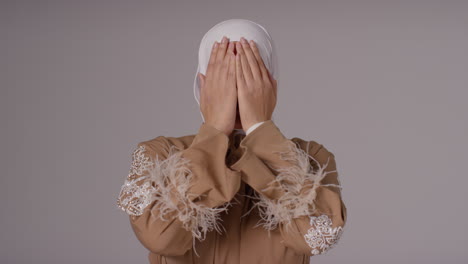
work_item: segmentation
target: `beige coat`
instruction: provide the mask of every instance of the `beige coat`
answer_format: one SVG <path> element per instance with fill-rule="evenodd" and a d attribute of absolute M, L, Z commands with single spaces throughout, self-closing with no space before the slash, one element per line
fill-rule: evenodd
<path fill-rule="evenodd" d="M 137 238 L 149 251 L 149 263 L 155 264 L 210 263 L 244 264 L 257 263 L 280 264 L 309 263 L 310 256 L 325 253 L 340 239 L 346 220 L 346 208 L 341 195 L 341 186 L 336 169 L 335 156 L 322 145 L 314 141 L 307 141 L 297 138 L 287 139 L 272 120 L 268 120 L 248 135 L 234 133 L 229 136 L 205 123 L 201 125 L 197 134 L 179 137 L 159 136 L 153 139 L 139 143 L 133 153 L 131 168 L 119 195 L 117 205 L 129 215 L 130 223 Z"/>

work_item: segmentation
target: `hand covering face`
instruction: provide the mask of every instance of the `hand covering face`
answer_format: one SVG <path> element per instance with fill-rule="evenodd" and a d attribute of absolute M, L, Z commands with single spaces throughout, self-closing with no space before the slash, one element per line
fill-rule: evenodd
<path fill-rule="evenodd" d="M 259 24 L 249 20 L 243 19 L 230 19 L 221 22 L 212 27 L 203 37 L 200 44 L 198 56 L 198 65 L 194 80 L 194 96 L 199 106 L 200 104 L 200 83 L 197 75 L 199 72 L 206 75 L 206 73 L 213 43 L 216 41 L 220 42 L 224 35 L 232 41 L 240 41 L 241 37 L 255 41 L 259 50 L 261 56 L 266 66 L 272 75 L 274 79 L 278 81 L 279 74 L 278 67 L 278 58 L 276 54 L 276 50 L 275 45 L 270 35 L 264 27 Z M 200 111 L 203 121 L 203 123 L 205 119 L 201 111 Z M 271 119 L 274 120 L 274 113 Z"/>

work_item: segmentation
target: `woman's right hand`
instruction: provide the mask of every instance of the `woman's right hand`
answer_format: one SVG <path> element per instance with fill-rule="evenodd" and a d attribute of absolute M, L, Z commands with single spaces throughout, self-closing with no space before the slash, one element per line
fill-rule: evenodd
<path fill-rule="evenodd" d="M 212 48 L 209 63 L 207 69 L 206 76 L 200 73 L 197 75 L 200 79 L 200 107 L 206 123 L 223 132 L 229 136 L 234 129 L 236 118 L 237 103 L 236 68 L 235 55 L 234 50 L 235 46 L 234 42 L 229 42 L 228 38 L 224 36 L 221 43 L 215 42 Z"/>

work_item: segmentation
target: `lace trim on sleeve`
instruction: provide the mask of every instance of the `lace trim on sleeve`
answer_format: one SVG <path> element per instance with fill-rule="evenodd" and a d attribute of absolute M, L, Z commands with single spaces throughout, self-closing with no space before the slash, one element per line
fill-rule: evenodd
<path fill-rule="evenodd" d="M 226 211 L 230 203 L 228 203 L 216 208 L 212 208 L 202 204 L 194 202 L 195 195 L 188 193 L 193 180 L 193 174 L 189 167 L 190 160 L 182 156 L 180 150 L 175 150 L 176 146 L 171 146 L 169 151 L 168 158 L 163 160 L 159 159 L 157 155 L 155 160 L 145 154 L 145 145 L 140 145 L 133 153 L 133 159 L 130 171 L 121 189 L 117 203 L 118 207 L 129 215 L 136 216 L 142 215 L 146 207 L 155 201 L 154 205 L 151 209 L 152 216 L 158 217 L 162 220 L 167 221 L 167 216 L 175 214 L 178 219 L 182 222 L 185 229 L 192 232 L 193 237 L 203 241 L 206 237 L 206 233 L 214 229 L 221 233 L 219 222 L 221 212 Z"/>
<path fill-rule="evenodd" d="M 152 201 L 153 190 L 147 176 L 142 175 L 150 169 L 154 164 L 147 155 L 145 155 L 145 145 L 141 145 L 132 152 L 132 162 L 130 170 L 124 184 L 122 185 L 117 202 L 117 206 L 127 214 L 135 216 L 143 214 L 144 210 Z"/>
<path fill-rule="evenodd" d="M 322 254 L 330 250 L 337 242 L 340 238 L 344 230 L 342 226 L 332 227 L 332 221 L 327 214 L 323 214 L 319 216 L 310 216 L 310 223 L 311 227 L 308 231 L 304 236 L 306 243 L 312 248 L 311 252 L 313 256 L 314 255 Z"/>

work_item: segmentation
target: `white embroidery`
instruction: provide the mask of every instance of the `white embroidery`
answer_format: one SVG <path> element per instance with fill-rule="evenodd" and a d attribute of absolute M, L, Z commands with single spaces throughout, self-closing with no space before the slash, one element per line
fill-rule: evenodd
<path fill-rule="evenodd" d="M 129 176 L 134 175 L 140 175 L 140 176 L 151 167 L 151 166 L 155 164 L 151 161 L 150 161 L 149 157 L 145 155 L 145 150 L 146 150 L 144 145 L 140 145 L 132 154 L 132 161 L 131 168 L 129 174 Z"/>
<path fill-rule="evenodd" d="M 343 226 L 338 226 L 332 229 L 332 220 L 325 214 L 318 216 L 310 216 L 310 223 L 311 227 L 308 231 L 304 236 L 305 239 L 308 245 L 312 248 L 311 253 L 315 255 L 324 253 L 331 249 L 337 242 L 340 238 L 343 232 Z"/>
<path fill-rule="evenodd" d="M 118 207 L 129 215 L 137 216 L 143 214 L 144 209 L 152 202 L 152 190 L 150 182 L 147 180 L 148 176 L 143 176 L 144 172 L 150 170 L 148 169 L 155 164 L 150 160 L 148 156 L 145 156 L 145 145 L 141 145 L 132 152 L 132 162 L 130 170 L 124 184 L 122 185 L 117 202 Z"/>

